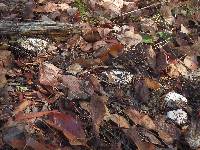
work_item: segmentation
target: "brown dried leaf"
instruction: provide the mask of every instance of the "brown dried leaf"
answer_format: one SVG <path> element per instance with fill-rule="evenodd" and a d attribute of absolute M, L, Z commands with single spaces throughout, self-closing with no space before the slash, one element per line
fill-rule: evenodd
<path fill-rule="evenodd" d="M 155 69 L 156 65 L 156 54 L 151 45 L 150 48 L 147 49 L 147 60 L 151 68 Z"/>
<path fill-rule="evenodd" d="M 119 56 L 120 52 L 121 53 L 124 46 L 122 44 L 118 43 L 116 44 L 115 44 L 109 47 L 109 51 L 108 49 L 109 54 L 111 54 L 114 58 L 115 56 L 115 58 Z"/>
<path fill-rule="evenodd" d="M 85 41 L 89 43 L 93 43 L 98 41 L 102 38 L 101 37 L 98 31 L 99 30 L 94 29 L 92 29 L 88 31 L 84 34 L 82 35 L 84 36 L 82 36 Z"/>
<path fill-rule="evenodd" d="M 5 78 L 5 74 L 0 74 L 0 88 L 2 88 L 6 85 L 7 81 L 6 76 Z"/>
<path fill-rule="evenodd" d="M 88 95 L 84 90 L 83 85 L 84 84 L 82 80 L 74 76 L 70 75 L 64 75 L 61 77 L 62 81 L 63 85 L 64 85 L 69 89 L 68 94 L 68 98 L 71 99 L 85 99 L 89 96 Z"/>
<path fill-rule="evenodd" d="M 104 118 L 106 121 L 111 120 L 117 124 L 120 128 L 129 128 L 130 126 L 128 122 L 124 117 L 120 116 L 117 114 L 112 114 L 108 116 L 105 117 L 107 118 Z"/>
<path fill-rule="evenodd" d="M 96 94 L 95 94 L 91 97 L 90 106 L 90 112 L 93 122 L 94 128 L 98 134 L 99 132 L 99 130 L 101 123 L 104 119 L 104 117 L 109 116 L 108 107 L 107 109 L 106 103 L 108 99 L 108 97 L 104 96 L 99 96 Z"/>
<path fill-rule="evenodd" d="M 0 55 L 1 53 L 0 58 L 0 69 L 2 64 L 3 66 L 4 67 L 8 67 L 11 63 L 11 51 L 5 50 L 0 50 Z"/>
<path fill-rule="evenodd" d="M 173 143 L 176 138 L 177 140 L 180 134 L 180 130 L 177 127 L 172 124 L 170 124 L 166 122 L 165 121 L 165 117 L 163 116 L 159 116 L 161 115 L 157 116 L 156 117 L 154 121 L 154 122 L 156 126 L 156 130 L 158 133 L 160 137 L 164 142 L 168 144 L 172 144 Z"/>
<path fill-rule="evenodd" d="M 124 111 L 134 123 L 145 127 L 145 128 L 155 130 L 156 128 L 156 126 L 151 118 L 147 115 L 143 114 L 132 108 L 128 108 L 130 109 L 127 109 Z"/>
<path fill-rule="evenodd" d="M 92 49 L 93 48 L 92 43 L 90 43 L 86 42 L 82 37 L 80 41 L 79 40 L 79 45 L 82 51 L 85 52 L 90 52 Z"/>
<path fill-rule="evenodd" d="M 184 65 L 193 71 L 197 69 L 198 68 L 198 64 L 197 57 L 195 56 L 186 56 L 184 60 Z"/>
<path fill-rule="evenodd" d="M 137 146 L 138 148 L 138 150 L 148 150 L 146 149 L 151 150 L 155 150 L 156 148 L 154 144 L 146 142 L 142 140 L 142 136 L 141 138 L 138 130 L 137 127 L 133 126 L 134 127 L 129 128 L 126 133 L 128 137 L 129 136 Z"/>
<path fill-rule="evenodd" d="M 145 81 L 145 85 L 149 88 L 154 90 L 158 90 L 161 86 L 159 82 L 150 78 L 145 78 L 144 81 Z"/>
<path fill-rule="evenodd" d="M 145 84 L 145 81 L 142 79 L 138 79 L 140 80 L 135 81 L 134 85 L 136 98 L 141 101 L 144 102 L 148 102 L 149 98 L 150 92 L 148 88 Z"/>
<path fill-rule="evenodd" d="M 58 78 L 60 70 L 60 69 L 55 66 L 52 64 L 45 62 L 42 65 L 41 63 L 39 74 L 39 80 L 41 84 L 51 86 L 56 86 L 58 83 Z"/>
<path fill-rule="evenodd" d="M 32 103 L 32 102 L 28 100 L 24 100 L 21 104 L 20 102 L 20 105 L 15 109 L 14 114 L 17 114 L 22 111 L 28 106 Z"/>
<path fill-rule="evenodd" d="M 46 111 L 40 112 L 36 112 L 24 114 L 21 113 L 20 115 L 19 113 L 15 115 L 15 121 L 24 121 L 28 119 L 35 119 L 35 118 L 44 116 L 49 114 L 50 113 L 54 113 L 58 111 L 54 110 L 52 111 Z"/>
<path fill-rule="evenodd" d="M 47 2 L 44 6 L 40 6 L 34 9 L 35 12 L 39 12 L 42 13 L 40 12 L 47 13 L 53 12 L 61 10 L 62 11 L 68 10 L 70 7 L 68 4 L 64 3 L 58 4 L 51 2 Z"/>
<path fill-rule="evenodd" d="M 77 63 L 81 65 L 83 67 L 89 68 L 90 67 L 101 64 L 102 63 L 101 59 L 97 58 L 98 59 L 86 59 L 80 58 L 76 60 L 72 63 Z"/>

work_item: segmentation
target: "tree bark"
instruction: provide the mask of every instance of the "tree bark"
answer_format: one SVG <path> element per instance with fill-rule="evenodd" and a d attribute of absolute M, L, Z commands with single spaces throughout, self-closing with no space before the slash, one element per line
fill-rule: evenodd
<path fill-rule="evenodd" d="M 51 22 L 47 21 L 35 22 L 22 22 L 18 23 L 10 21 L 0 21 L 0 35 L 12 36 L 15 35 L 29 36 L 40 35 L 46 35 L 61 36 L 65 36 L 71 34 L 80 34 L 81 32 L 80 28 L 76 25 L 74 25 L 66 23 Z"/>

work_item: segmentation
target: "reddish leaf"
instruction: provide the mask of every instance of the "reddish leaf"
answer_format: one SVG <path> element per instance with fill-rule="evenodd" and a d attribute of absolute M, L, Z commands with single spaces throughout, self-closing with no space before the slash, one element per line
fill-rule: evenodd
<path fill-rule="evenodd" d="M 33 119 L 37 117 L 41 117 L 50 113 L 56 112 L 58 111 L 53 110 L 55 111 L 49 111 L 41 112 L 37 112 L 26 114 L 17 114 L 15 117 L 15 121 L 23 121 L 29 119 Z"/>
<path fill-rule="evenodd" d="M 109 53 L 114 57 L 118 57 L 121 52 L 122 52 L 123 46 L 122 44 L 118 43 L 113 45 L 109 48 Z"/>
<path fill-rule="evenodd" d="M 48 114 L 49 118 L 46 122 L 55 128 L 63 132 L 63 133 L 68 139 L 70 143 L 70 144 L 75 145 L 86 145 L 86 141 L 84 131 L 82 128 L 80 121 L 72 116 L 71 115 L 58 112 Z"/>

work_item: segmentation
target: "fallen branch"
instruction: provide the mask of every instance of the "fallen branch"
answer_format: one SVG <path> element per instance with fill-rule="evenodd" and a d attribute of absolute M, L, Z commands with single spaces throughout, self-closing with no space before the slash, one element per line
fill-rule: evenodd
<path fill-rule="evenodd" d="M 27 36 L 32 35 L 30 36 L 39 35 L 48 35 L 59 36 L 63 36 L 71 34 L 80 34 L 81 32 L 79 26 L 66 23 L 60 23 L 52 21 L 48 21 L 28 22 L 22 22 L 18 23 L 10 21 L 0 21 L 0 34 L 3 35 L 22 35 Z"/>

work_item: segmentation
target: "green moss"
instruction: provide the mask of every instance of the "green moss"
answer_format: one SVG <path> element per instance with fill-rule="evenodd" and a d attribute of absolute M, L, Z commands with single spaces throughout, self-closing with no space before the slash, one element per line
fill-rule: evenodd
<path fill-rule="evenodd" d="M 83 0 L 75 0 L 74 5 L 75 3 L 75 7 L 77 7 L 81 16 L 82 18 L 83 16 L 83 18 L 87 16 L 87 14 L 88 10 L 86 5 Z"/>

